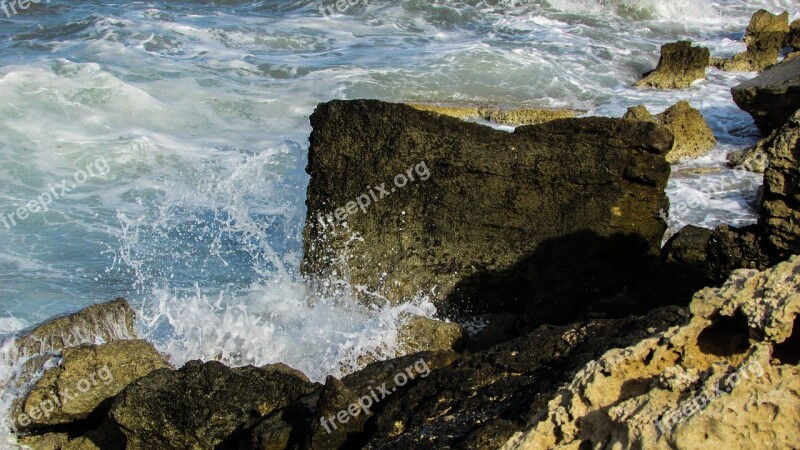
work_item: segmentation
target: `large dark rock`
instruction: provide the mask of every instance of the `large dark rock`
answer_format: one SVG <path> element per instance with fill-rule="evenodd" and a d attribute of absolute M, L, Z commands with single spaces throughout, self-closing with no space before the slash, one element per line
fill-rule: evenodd
<path fill-rule="evenodd" d="M 307 198 L 308 212 L 305 230 L 303 272 L 325 278 L 347 278 L 363 292 L 376 292 L 396 303 L 421 292 L 427 294 L 446 312 L 524 310 L 524 300 L 482 295 L 492 289 L 478 277 L 489 272 L 498 282 L 523 261 L 540 254 L 542 244 L 580 233 L 593 236 L 573 246 L 575 252 L 557 252 L 570 255 L 564 264 L 612 267 L 614 261 L 631 262 L 646 255 L 657 255 L 666 226 L 658 212 L 669 207 L 664 191 L 670 170 L 665 158 L 673 143 L 672 133 L 656 124 L 604 118 L 562 119 L 539 125 L 520 127 L 509 133 L 396 104 L 364 100 L 321 103 L 311 118 L 313 128 L 307 172 L 311 175 Z M 531 295 L 552 287 L 524 277 L 517 281 L 532 286 Z M 397 174 L 416 180 L 401 188 L 393 184 Z M 382 182 L 389 195 L 369 197 Z M 361 211 L 355 200 L 360 199 L 369 204 Z"/>
<path fill-rule="evenodd" d="M 794 51 L 800 51 L 800 18 L 791 23 L 790 27 L 790 31 L 787 35 L 785 44 L 787 47 L 791 47 Z"/>
<path fill-rule="evenodd" d="M 763 134 L 767 135 L 787 122 L 790 117 L 800 108 L 800 58 L 790 58 L 776 65 L 754 78 L 744 82 L 732 89 L 733 98 L 738 106 L 750 114 Z"/>
<path fill-rule="evenodd" d="M 126 437 L 128 450 L 207 448 L 231 445 L 239 440 L 238 433 L 248 421 L 266 416 L 273 411 L 283 408 L 318 389 L 319 385 L 281 368 L 257 368 L 251 366 L 231 369 L 218 362 L 201 363 L 194 360 L 177 371 L 159 369 L 132 383 L 117 397 L 110 414 Z"/>
<path fill-rule="evenodd" d="M 776 254 L 778 260 L 782 260 L 793 254 L 800 254 L 800 111 L 797 111 L 791 118 L 778 132 L 773 134 L 764 145 L 769 163 L 765 172 L 763 198 L 760 217 L 760 224 L 769 243 L 769 249 Z"/>
<path fill-rule="evenodd" d="M 693 47 L 690 41 L 679 41 L 674 43 L 664 44 L 661 49 L 661 55 L 658 65 L 655 70 L 644 74 L 644 78 L 634 85 L 638 86 L 665 89 L 672 89 L 689 87 L 694 82 L 705 78 L 707 68 L 710 62 L 710 51 L 703 47 Z"/>

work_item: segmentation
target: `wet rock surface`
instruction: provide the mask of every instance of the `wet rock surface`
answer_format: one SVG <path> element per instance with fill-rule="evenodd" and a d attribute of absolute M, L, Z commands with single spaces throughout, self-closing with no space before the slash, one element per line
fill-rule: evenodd
<path fill-rule="evenodd" d="M 485 294 L 485 274 L 500 280 L 522 260 L 536 260 L 545 243 L 555 241 L 581 230 L 594 236 L 581 243 L 596 247 L 584 253 L 602 259 L 631 260 L 657 252 L 665 227 L 658 211 L 667 207 L 664 190 L 670 169 L 663 155 L 672 147 L 672 133 L 656 124 L 603 118 L 564 119 L 533 126 L 525 126 L 508 133 L 399 105 L 373 101 L 335 101 L 320 105 L 311 119 L 313 128 L 308 169 L 310 175 L 303 272 L 324 278 L 346 276 L 353 285 L 362 285 L 394 302 L 422 293 L 429 296 L 446 312 L 496 312 L 524 308 L 524 303 Z M 382 182 L 392 192 L 361 210 L 354 202 Z M 398 174 L 410 177 L 423 161 L 427 177 L 401 188 L 392 185 Z M 332 216 L 349 206 L 353 212 L 340 222 Z M 523 276 L 516 283 L 534 283 Z"/>
<path fill-rule="evenodd" d="M 634 85 L 642 87 L 652 87 L 662 89 L 673 89 L 689 87 L 693 82 L 704 79 L 706 75 L 706 70 L 710 62 L 710 51 L 706 48 L 693 46 L 690 41 L 681 41 L 663 45 L 661 49 L 661 56 L 657 67 L 651 72 L 644 74 L 644 78 Z"/>

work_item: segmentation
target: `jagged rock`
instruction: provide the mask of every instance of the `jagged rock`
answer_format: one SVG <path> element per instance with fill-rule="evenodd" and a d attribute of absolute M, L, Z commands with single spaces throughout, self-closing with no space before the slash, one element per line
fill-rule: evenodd
<path fill-rule="evenodd" d="M 365 428 L 364 447 L 389 449 L 432 448 L 483 449 L 497 448 L 515 432 L 525 428 L 529 417 L 543 409 L 558 389 L 589 361 L 599 357 L 609 349 L 633 344 L 648 336 L 685 322 L 687 317 L 681 308 L 671 307 L 654 311 L 644 317 L 632 317 L 615 320 L 600 320 L 578 323 L 563 327 L 543 326 L 525 336 L 484 351 L 463 355 L 450 365 L 438 370 L 433 369 L 428 377 L 416 379 L 414 384 L 382 401 Z"/>
<path fill-rule="evenodd" d="M 645 74 L 643 79 L 637 82 L 635 86 L 648 87 L 653 87 L 661 89 L 672 89 L 689 87 L 695 81 L 705 79 L 706 71 L 710 61 L 710 52 L 707 48 L 699 47 L 693 47 L 690 41 L 677 41 L 679 42 L 664 44 L 661 49 L 661 57 L 657 67 L 654 71 Z"/>
<path fill-rule="evenodd" d="M 459 324 L 451 322 L 445 322 L 414 315 L 407 315 L 398 330 L 399 351 L 404 354 L 410 354 L 422 351 L 457 350 L 463 347 L 466 337 L 463 329 Z"/>
<path fill-rule="evenodd" d="M 50 352 L 59 352 L 65 348 L 78 346 L 82 344 L 95 344 L 117 340 L 125 340 L 136 339 L 134 328 L 135 314 L 126 300 L 120 298 L 113 301 L 90 306 L 76 313 L 53 318 L 17 336 L 14 343 L 20 354 L 29 355 Z"/>
<path fill-rule="evenodd" d="M 800 58 L 790 58 L 766 70 L 758 76 L 742 83 L 732 89 L 733 99 L 740 108 L 746 111 L 752 116 L 764 136 L 768 135 L 773 131 L 781 127 L 800 107 Z"/>
<path fill-rule="evenodd" d="M 759 71 L 776 63 L 789 31 L 789 16 L 787 11 L 777 16 L 763 9 L 754 14 L 745 34 L 746 51 L 735 55 L 730 60 L 714 61 L 716 67 L 728 71 Z"/>
<path fill-rule="evenodd" d="M 522 309 L 527 305 L 498 291 L 491 295 L 489 284 L 475 278 L 487 272 L 496 273 L 498 281 L 529 255 L 536 256 L 543 243 L 559 240 L 579 231 L 589 234 L 574 265 L 596 264 L 588 255 L 598 258 L 597 264 L 611 269 L 613 260 L 630 261 L 644 255 L 657 255 L 666 225 L 660 218 L 658 210 L 668 208 L 664 191 L 670 170 L 664 156 L 674 141 L 669 131 L 654 124 L 603 118 L 563 119 L 539 125 L 518 127 L 513 134 L 396 104 L 360 100 L 331 102 L 319 105 L 311 118 L 313 128 L 307 172 L 311 175 L 307 199 L 308 210 L 304 235 L 304 273 L 326 278 L 345 277 L 361 291 L 381 294 L 365 300 L 399 302 L 422 291 L 446 312 L 499 312 Z M 417 178 L 402 188 L 393 185 L 396 178 Z M 381 182 L 385 191 L 371 200 L 370 195 Z M 360 199 L 370 202 L 362 211 L 355 202 Z M 518 279 L 512 286 L 523 289 L 524 277 Z M 348 210 L 346 220 L 335 220 L 336 216 Z M 538 276 L 542 271 L 531 269 L 528 273 Z"/>
<path fill-rule="evenodd" d="M 193 360 L 177 371 L 163 369 L 155 370 L 148 375 L 133 382 L 118 396 L 111 409 L 110 416 L 117 423 L 127 439 L 128 450 L 154 449 L 214 448 L 224 443 L 238 441 L 237 431 L 250 420 L 257 419 L 286 406 L 318 389 L 319 385 L 305 380 L 282 369 L 267 370 L 250 366 L 238 368 L 229 368 L 218 362 L 203 363 Z"/>
<path fill-rule="evenodd" d="M 785 46 L 790 47 L 795 51 L 800 51 L 800 19 L 797 19 L 790 24 L 790 30 L 786 37 Z"/>
<path fill-rule="evenodd" d="M 514 125 L 524 125 L 545 123 L 556 119 L 569 118 L 585 113 L 585 111 L 571 109 L 539 108 L 509 108 L 478 106 L 464 106 L 410 103 L 409 106 L 422 111 L 429 111 L 461 119 L 480 119 L 501 124 Z"/>
<path fill-rule="evenodd" d="M 701 156 L 711 149 L 716 145 L 716 138 L 701 113 L 685 101 L 681 101 L 655 117 L 643 106 L 637 106 L 629 109 L 623 118 L 627 120 L 633 120 L 657 123 L 668 129 L 673 133 L 675 140 L 672 148 L 665 158 L 672 163 L 688 158 L 695 158 Z"/>
<path fill-rule="evenodd" d="M 765 172 L 763 197 L 760 218 L 760 224 L 772 250 L 782 259 L 792 254 L 800 254 L 800 111 L 797 111 L 779 131 L 771 136 L 765 144 L 769 164 Z"/>
<path fill-rule="evenodd" d="M 588 364 L 548 403 L 546 415 L 528 414 L 532 426 L 527 432 L 519 433 L 507 442 L 503 449 L 572 449 L 599 446 L 624 449 L 651 448 L 655 449 L 694 448 L 701 446 L 736 448 L 762 448 L 767 443 L 776 449 L 796 446 L 796 431 L 800 425 L 800 356 L 797 343 L 800 338 L 797 315 L 800 311 L 800 258 L 794 258 L 762 273 L 751 269 L 738 271 L 719 289 L 707 288 L 698 293 L 691 305 L 692 318 L 690 322 L 626 348 L 611 350 L 597 360 Z"/>
<path fill-rule="evenodd" d="M 26 395 L 16 404 L 14 416 L 16 420 L 15 427 L 19 430 L 64 424 L 86 419 L 100 408 L 110 408 L 108 402 L 121 392 L 127 385 L 157 369 L 170 367 L 165 358 L 149 343 L 139 340 L 115 341 L 97 346 L 86 345 L 64 349 L 61 354 L 62 362 L 59 366 L 47 370 Z"/>

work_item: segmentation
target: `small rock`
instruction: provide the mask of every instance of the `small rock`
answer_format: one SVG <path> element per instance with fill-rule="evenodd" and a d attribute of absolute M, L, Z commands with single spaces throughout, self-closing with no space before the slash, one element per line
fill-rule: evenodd
<path fill-rule="evenodd" d="M 630 108 L 623 118 L 627 120 L 633 120 L 657 123 L 670 130 L 674 136 L 674 143 L 672 148 L 666 156 L 667 161 L 673 163 L 686 158 L 696 158 L 704 154 L 716 145 L 716 140 L 710 128 L 701 113 L 685 101 L 681 101 L 657 116 L 653 116 L 643 105 Z"/>
<path fill-rule="evenodd" d="M 728 154 L 726 165 L 730 168 L 740 170 L 745 170 L 749 172 L 762 173 L 766 170 L 768 159 L 764 146 L 768 139 L 763 139 L 755 146 L 750 148 L 734 151 Z"/>
<path fill-rule="evenodd" d="M 689 41 L 681 41 L 663 45 L 661 51 L 661 57 L 657 67 L 654 71 L 647 73 L 644 78 L 634 85 L 642 87 L 653 87 L 661 89 L 672 89 L 689 87 L 694 82 L 705 78 L 705 73 L 710 61 L 710 52 L 707 48 L 699 47 L 693 47 Z"/>

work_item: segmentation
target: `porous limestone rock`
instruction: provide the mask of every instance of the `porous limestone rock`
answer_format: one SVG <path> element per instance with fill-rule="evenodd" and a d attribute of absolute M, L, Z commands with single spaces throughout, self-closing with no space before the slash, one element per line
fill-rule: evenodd
<path fill-rule="evenodd" d="M 652 87 L 662 89 L 672 89 L 689 87 L 694 82 L 705 78 L 707 68 L 710 62 L 710 51 L 703 47 L 693 47 L 690 41 L 680 41 L 673 43 L 669 43 L 662 46 L 660 60 L 655 70 L 645 74 L 643 79 L 637 82 L 635 86 L 646 87 Z"/>
<path fill-rule="evenodd" d="M 800 253 L 800 110 L 798 110 L 782 128 L 771 136 L 764 145 L 769 163 L 765 172 L 763 196 L 760 217 L 760 224 L 772 250 L 781 258 Z"/>
<path fill-rule="evenodd" d="M 61 355 L 62 361 L 59 366 L 48 369 L 16 406 L 14 416 L 17 420 L 18 429 L 33 428 L 63 424 L 86 419 L 106 402 L 120 393 L 127 385 L 157 369 L 170 367 L 165 357 L 158 352 L 150 343 L 140 340 L 119 340 L 97 346 L 87 345 L 64 349 Z"/>
<path fill-rule="evenodd" d="M 280 368 L 266 369 L 249 366 L 237 368 L 229 368 L 216 361 L 208 362 L 191 361 L 179 370 L 158 369 L 128 385 L 116 399 L 111 409 L 110 416 L 119 426 L 127 440 L 127 450 L 183 449 L 188 448 L 216 448 L 227 440 L 236 439 L 235 433 L 249 421 L 263 417 L 294 402 L 318 389 L 319 385 Z"/>
<path fill-rule="evenodd" d="M 788 12 L 776 15 L 762 9 L 754 14 L 746 30 L 745 37 L 747 51 L 734 55 L 730 60 L 718 59 L 713 60 L 715 66 L 725 71 L 760 71 L 776 63 L 790 30 L 789 25 L 789 16 Z"/>
<path fill-rule="evenodd" d="M 765 271 L 737 270 L 721 288 L 706 288 L 697 294 L 690 307 L 693 316 L 690 322 L 626 348 L 610 350 L 599 359 L 588 364 L 549 402 L 547 415 L 531 418 L 532 428 L 509 439 L 503 449 L 553 449 L 604 448 L 637 449 L 763 448 L 765 442 L 775 448 L 790 448 L 797 445 L 796 431 L 800 426 L 800 328 L 797 317 L 800 312 L 800 256 Z"/>
<path fill-rule="evenodd" d="M 688 158 L 697 158 L 712 149 L 717 144 L 713 132 L 700 112 L 685 101 L 681 101 L 654 117 L 644 106 L 637 106 L 629 109 L 623 119 L 658 123 L 671 131 L 675 138 L 673 147 L 665 158 L 672 163 Z"/>

